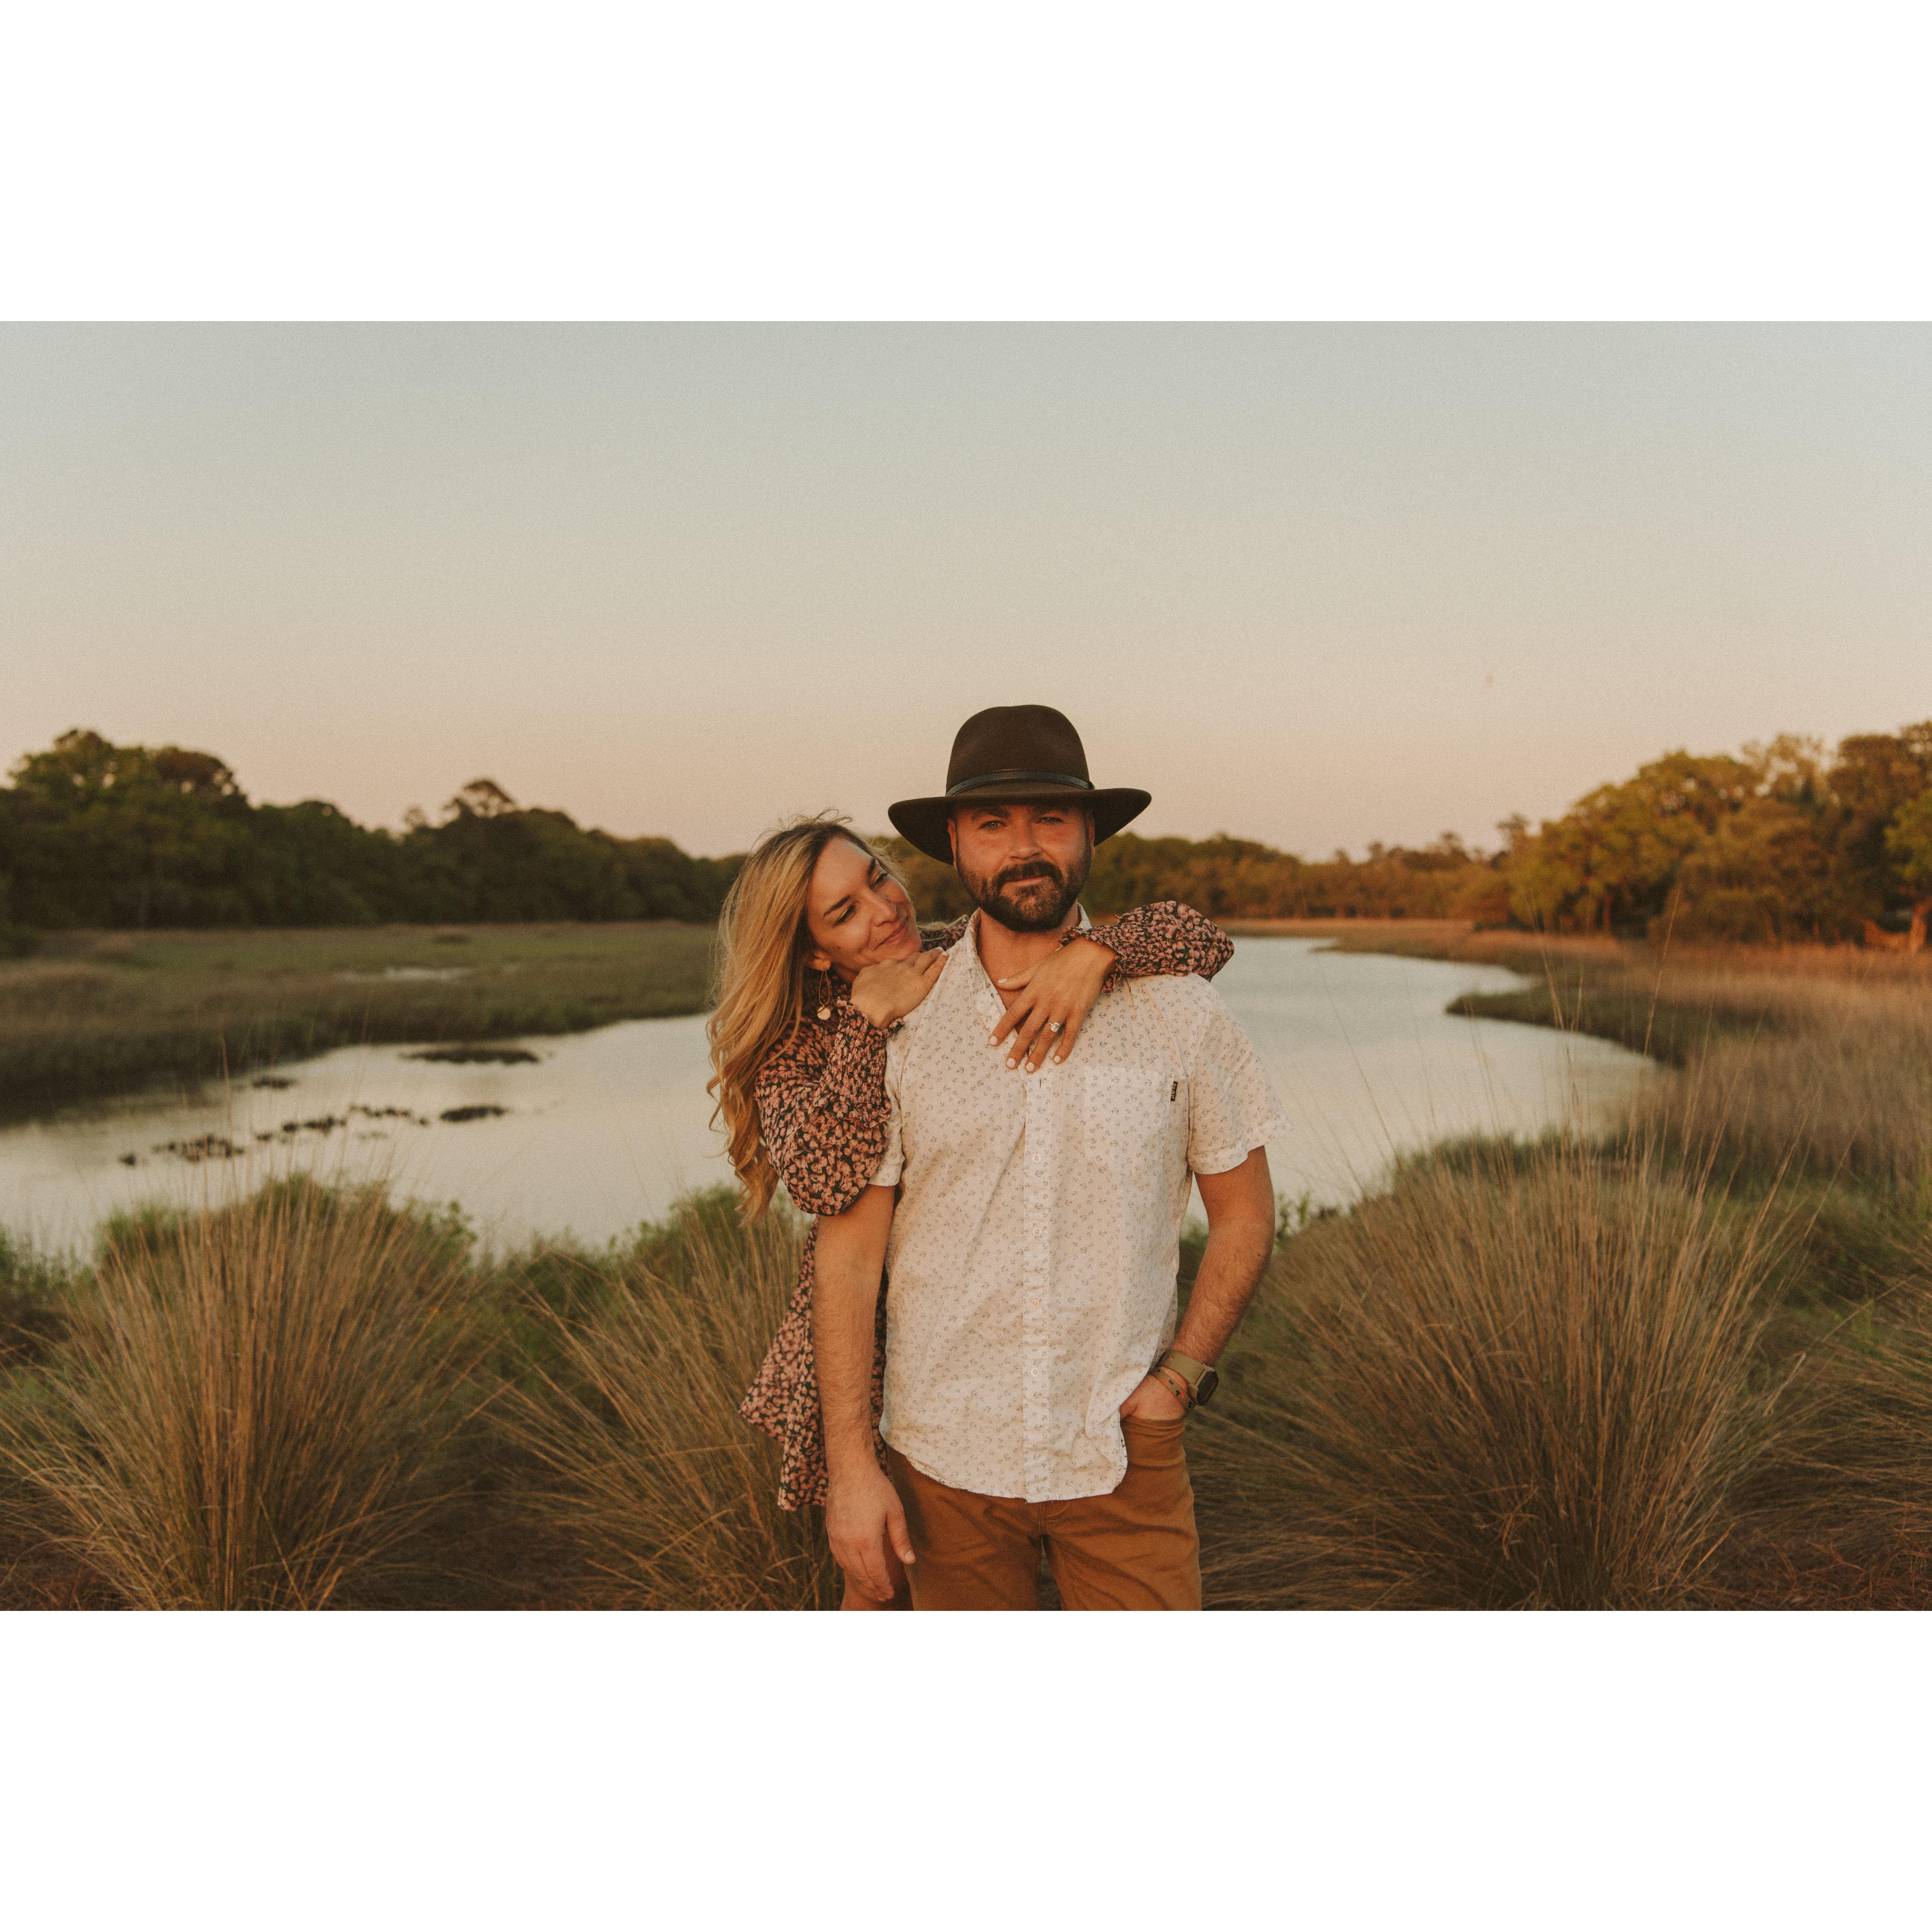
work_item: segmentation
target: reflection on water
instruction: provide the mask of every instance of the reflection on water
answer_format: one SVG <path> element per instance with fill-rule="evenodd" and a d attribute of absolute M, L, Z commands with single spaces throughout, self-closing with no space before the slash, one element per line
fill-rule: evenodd
<path fill-rule="evenodd" d="M 296 1168 L 328 1178 L 386 1175 L 398 1192 L 460 1204 L 498 1240 L 565 1232 L 599 1243 L 660 1212 L 681 1189 L 729 1180 L 712 1130 L 702 1017 L 621 1022 L 584 1035 L 524 1042 L 534 1060 L 423 1059 L 420 1048 L 351 1048 L 283 1067 L 193 1104 L 142 1096 L 0 1130 L 0 1222 L 51 1247 L 82 1244 L 107 1212 L 145 1198 L 198 1202 Z M 1506 989 L 1521 982 L 1502 968 L 1321 951 L 1312 940 L 1245 939 L 1216 983 L 1255 1042 L 1285 1104 L 1292 1131 L 1269 1150 L 1279 1192 L 1341 1202 L 1373 1180 L 1391 1154 L 1459 1132 L 1533 1132 L 1567 1118 L 1600 1118 L 1627 1103 L 1644 1063 L 1618 1047 L 1519 1025 L 1450 1018 L 1442 1008 L 1461 992 Z"/>

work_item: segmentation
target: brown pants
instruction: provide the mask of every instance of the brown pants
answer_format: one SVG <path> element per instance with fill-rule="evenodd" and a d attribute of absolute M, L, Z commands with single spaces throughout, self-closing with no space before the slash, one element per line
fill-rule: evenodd
<path fill-rule="evenodd" d="M 888 1471 L 904 1504 L 916 1562 L 909 1573 L 914 1610 L 1036 1610 L 1041 1543 L 1065 1610 L 1200 1610 L 1202 1606 L 1198 1539 L 1182 1439 L 1186 1419 L 1148 1422 L 1130 1417 L 1122 1420 L 1130 1468 L 1117 1489 L 1104 1496 L 1045 1504 L 983 1496 L 941 1484 L 916 1469 L 895 1450 L 888 1450 Z"/>

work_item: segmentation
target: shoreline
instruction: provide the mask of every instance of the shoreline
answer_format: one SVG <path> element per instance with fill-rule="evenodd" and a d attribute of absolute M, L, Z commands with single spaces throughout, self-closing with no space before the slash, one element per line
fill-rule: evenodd
<path fill-rule="evenodd" d="M 351 1045 L 459 1045 L 580 1033 L 620 1020 L 686 1016 L 709 1006 L 716 927 L 664 921 L 318 928 L 246 928 L 62 933 L 33 958 L 0 964 L 0 1121 L 19 1122 L 69 1105 L 235 1077 Z"/>
<path fill-rule="evenodd" d="M 1468 920 L 1398 918 L 1244 918 L 1230 916 L 1216 920 L 1232 937 L 1262 936 L 1330 938 L 1343 934 L 1378 938 L 1399 936 L 1426 942 L 1465 939 L 1477 930 L 1474 922 Z"/>

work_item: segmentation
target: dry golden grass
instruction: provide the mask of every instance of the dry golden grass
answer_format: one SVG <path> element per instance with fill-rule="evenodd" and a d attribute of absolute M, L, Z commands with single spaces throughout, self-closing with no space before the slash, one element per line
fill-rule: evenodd
<path fill-rule="evenodd" d="M 666 1228 L 652 1231 L 618 1264 L 610 1290 L 578 1315 L 538 1313 L 550 1331 L 552 1366 L 507 1395 L 493 1409 L 494 1426 L 542 1472 L 523 1500 L 532 1520 L 567 1533 L 585 1558 L 587 1600 L 604 1606 L 686 1610 L 826 1609 L 836 1604 L 838 1580 L 817 1509 L 788 1513 L 777 1504 L 778 1448 L 737 1415 L 737 1406 L 758 1370 L 797 1282 L 802 1230 L 788 1215 L 741 1228 L 728 1196 L 712 1194 L 682 1204 Z"/>
<path fill-rule="evenodd" d="M 1683 1078 L 1654 1089 L 1652 1104 L 1654 1118 L 1688 1149 L 1748 1172 L 1784 1166 L 1908 1198 L 1924 1194 L 1932 1168 L 1932 992 L 1895 985 L 1801 980 L 1784 988 L 1731 982 L 1702 986 L 1678 982 L 1671 991 L 1683 1003 L 1750 1017 L 1756 1024 L 1751 1035 L 1726 1033 L 1711 1039 Z"/>
<path fill-rule="evenodd" d="M 1899 1238 L 1887 1258 L 1891 1279 L 1874 1299 L 1840 1312 L 1812 1344 L 1772 1453 L 1754 1472 L 1742 1502 L 1740 1547 L 1722 1601 L 1803 1607 L 1932 1608 L 1932 1235 L 1923 1222 Z"/>
<path fill-rule="evenodd" d="M 219 1211 L 154 1216 L 113 1228 L 62 1339 L 34 1370 L 15 1374 L 0 1411 L 0 1462 L 27 1492 L 53 1546 L 78 1560 L 130 1606 L 152 1609 L 319 1608 L 352 1600 L 425 1515 L 436 1454 L 450 1431 L 469 1328 L 464 1245 L 447 1226 L 388 1208 L 378 1190 L 334 1192 L 293 1180 Z"/>
<path fill-rule="evenodd" d="M 1193 1446 L 1210 1535 L 1204 1565 L 1213 1602 L 1256 1607 L 1662 1608 L 1692 1601 L 1730 1530 L 1733 1492 L 1772 1438 L 1775 1394 L 1752 1373 L 1780 1231 L 1768 1211 L 1741 1219 L 1646 1157 L 1613 1160 L 1573 1142 L 1524 1151 L 1480 1146 L 1410 1166 L 1388 1194 L 1306 1229 L 1281 1250 L 1229 1364 L 1228 1400 L 1196 1428 Z"/>

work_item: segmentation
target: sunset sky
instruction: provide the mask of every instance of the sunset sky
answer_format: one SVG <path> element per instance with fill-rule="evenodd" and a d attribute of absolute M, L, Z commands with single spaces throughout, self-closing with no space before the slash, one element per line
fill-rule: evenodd
<path fill-rule="evenodd" d="M 1666 748 L 1724 749 L 1786 730 L 1832 738 L 1932 716 L 1932 329 L 1910 326 L 1216 325 L 10 326 L 1 329 L 0 762 L 74 727 L 219 752 L 259 800 L 328 797 L 362 820 L 394 824 L 476 776 L 617 832 L 663 832 L 701 853 L 738 849 L 782 813 L 833 804 L 878 829 L 892 798 L 938 789 L 957 724 L 986 704 L 1051 702 L 1082 729 L 1096 781 L 1150 789 L 1147 832 L 1236 832 L 1311 854 L 1456 831 L 1484 843 L 1505 814 L 1546 814 Z"/>

